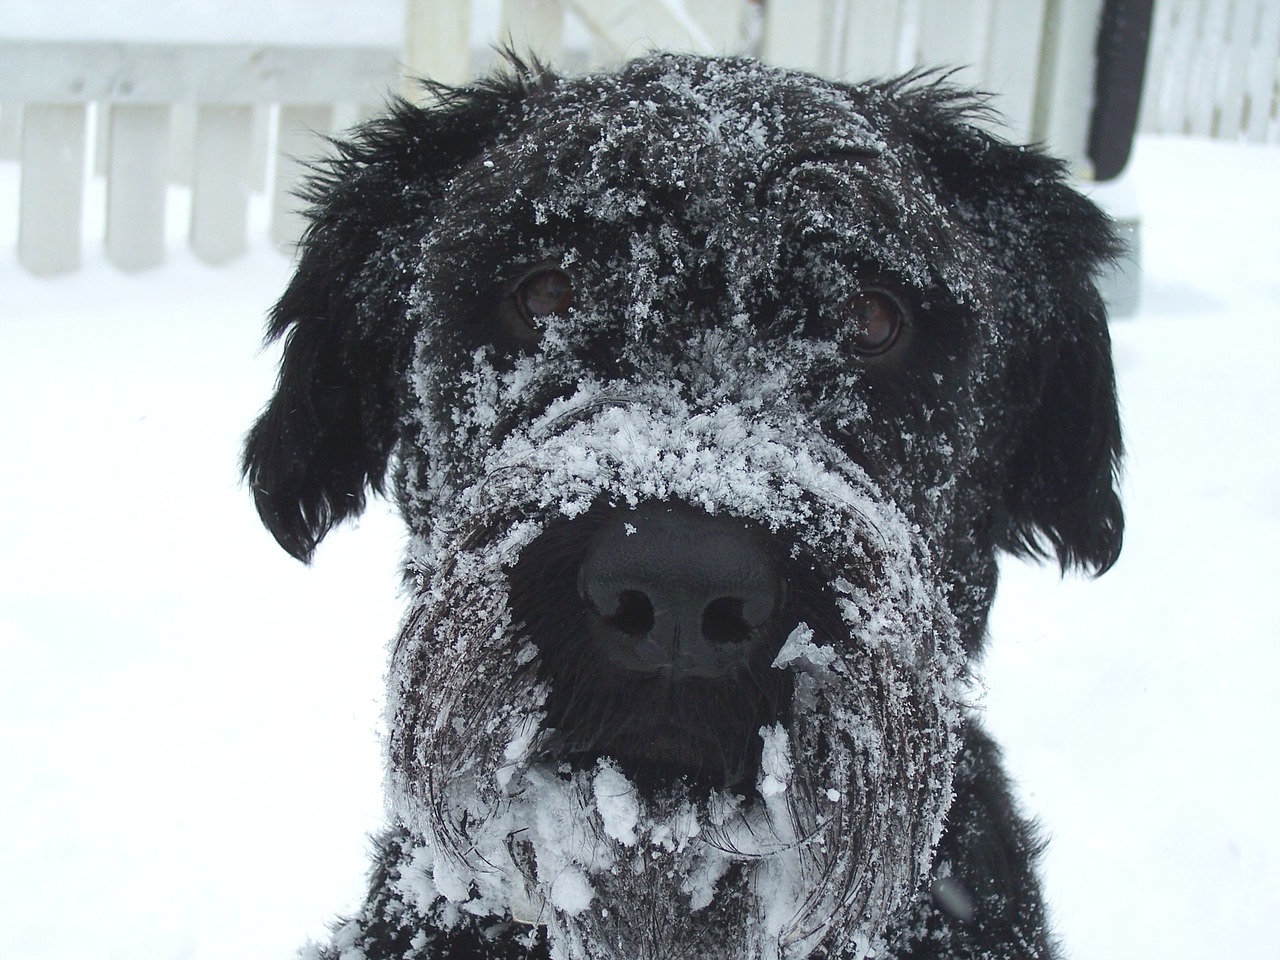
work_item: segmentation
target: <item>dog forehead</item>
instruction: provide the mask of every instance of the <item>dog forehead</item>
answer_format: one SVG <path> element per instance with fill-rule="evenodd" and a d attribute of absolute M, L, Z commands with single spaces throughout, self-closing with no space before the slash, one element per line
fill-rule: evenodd
<path fill-rule="evenodd" d="M 619 73 L 563 81 L 552 101 L 554 108 L 567 111 L 585 131 L 595 128 L 606 138 L 623 141 L 646 138 L 646 130 L 655 129 L 705 148 L 717 148 L 725 153 L 758 161 L 761 152 L 825 139 L 864 149 L 874 149 L 880 144 L 870 121 L 856 108 L 847 89 L 809 74 L 772 67 L 756 61 L 663 56 L 635 62 Z"/>
<path fill-rule="evenodd" d="M 824 156 L 874 158 L 884 153 L 885 144 L 872 121 L 858 108 L 849 90 L 812 76 L 744 60 L 711 60 L 667 55 L 638 61 L 621 72 L 560 81 L 547 96 L 530 98 L 517 131 L 496 148 L 518 172 L 557 184 L 566 201 L 584 200 L 610 189 L 642 193 L 696 194 L 700 199 L 758 189 L 761 183 L 803 159 L 820 159 Z"/>
<path fill-rule="evenodd" d="M 807 295 L 839 302 L 865 277 L 888 278 L 926 298 L 939 291 L 956 304 L 980 300 L 990 281 L 988 259 L 940 191 L 894 99 L 877 84 L 850 86 L 748 60 L 703 58 L 664 54 L 632 62 L 618 72 L 556 79 L 525 88 L 515 112 L 447 182 L 424 236 L 422 292 L 438 288 L 478 293 L 484 278 L 514 278 L 535 263 L 578 263 L 594 271 L 593 284 L 635 304 L 637 317 L 666 297 L 672 302 L 688 297 L 690 284 L 702 294 L 724 294 L 726 308 L 738 316 L 761 296 L 772 296 L 788 285 L 800 285 Z"/>

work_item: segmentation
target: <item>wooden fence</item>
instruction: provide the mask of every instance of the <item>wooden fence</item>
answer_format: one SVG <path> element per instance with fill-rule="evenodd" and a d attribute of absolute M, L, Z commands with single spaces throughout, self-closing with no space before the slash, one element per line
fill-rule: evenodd
<path fill-rule="evenodd" d="M 1272 144 L 1280 142 L 1280 0 L 1157 0 L 1140 129 L 1147 132 L 1186 134 Z"/>
<path fill-rule="evenodd" d="M 283 244 L 296 237 L 299 227 L 290 191 L 300 171 L 297 159 L 313 156 L 324 149 L 315 132 L 331 130 L 342 105 L 353 114 L 357 103 L 380 101 L 398 73 L 397 51 L 381 49 L 82 43 L 0 43 L 0 120 L 10 132 L 20 122 L 18 154 L 21 166 L 18 249 L 20 262 L 35 274 L 56 274 L 78 266 L 87 173 L 100 170 L 106 181 L 106 249 L 109 259 L 124 270 L 136 270 L 160 264 L 164 256 L 167 183 L 191 183 L 190 240 L 195 253 L 209 263 L 222 263 L 246 249 L 249 197 L 270 185 L 274 199 L 271 232 Z"/>
<path fill-rule="evenodd" d="M 167 182 L 191 184 L 190 241 L 195 254 L 211 264 L 229 261 L 247 248 L 249 196 L 256 192 L 271 195 L 271 236 L 284 247 L 296 239 L 300 224 L 290 192 L 303 159 L 324 149 L 317 136 L 367 112 L 398 87 L 401 68 L 448 81 L 464 80 L 492 65 L 494 44 L 508 41 L 572 72 L 621 60 L 655 47 L 751 55 L 848 79 L 891 74 L 922 64 L 964 65 L 957 80 L 994 91 L 1010 137 L 1042 141 L 1083 166 L 1090 103 L 1094 37 L 1101 0 L 675 0 L 504 0 L 500 19 L 482 36 L 472 36 L 468 0 L 409 0 L 404 48 L 133 44 L 0 41 L 0 158 L 16 156 L 21 164 L 18 249 L 19 261 L 34 274 L 57 274 L 78 266 L 87 182 L 99 173 L 106 181 L 105 249 L 110 260 L 126 271 L 152 267 L 164 259 Z M 1280 129 L 1280 0 L 1157 0 L 1142 128 L 1276 143 Z"/>

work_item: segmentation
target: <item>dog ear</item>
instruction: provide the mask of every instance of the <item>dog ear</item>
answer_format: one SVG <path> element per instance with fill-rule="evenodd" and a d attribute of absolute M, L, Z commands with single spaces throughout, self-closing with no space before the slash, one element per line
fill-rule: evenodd
<path fill-rule="evenodd" d="M 269 317 L 267 342 L 286 338 L 275 393 L 247 436 L 241 461 L 262 521 L 286 551 L 305 562 L 331 527 L 363 511 L 367 489 L 382 494 L 397 435 L 401 389 L 411 359 L 413 332 L 405 328 L 418 250 L 449 178 L 507 124 L 533 84 L 548 79 L 513 58 L 514 74 L 462 89 L 428 85 L 436 101 L 427 109 L 396 101 L 388 115 L 358 127 L 350 139 L 333 142 L 337 156 L 316 166 L 300 196 L 311 204 L 295 275 Z"/>
<path fill-rule="evenodd" d="M 1008 284 L 999 297 L 1002 325 L 1013 351 L 1000 396 L 1030 398 L 1026 409 L 1009 410 L 1008 457 L 1003 467 L 1003 517 L 997 519 L 997 546 L 1019 555 L 1056 554 L 1062 567 L 1076 566 L 1100 574 L 1116 562 L 1123 540 L 1123 515 L 1117 490 L 1122 444 L 1106 309 L 1096 287 L 1097 273 L 1115 259 L 1120 249 L 1108 217 L 1066 183 L 1065 166 L 1036 149 L 1013 145 L 987 134 L 970 121 L 985 111 L 983 105 L 943 84 L 927 84 L 907 94 L 915 99 L 907 113 L 933 174 L 949 197 L 951 210 L 968 224 Z"/>
<path fill-rule="evenodd" d="M 1094 290 L 1075 302 L 1058 300 L 1059 319 L 1069 324 L 1065 336 L 1048 346 L 1043 364 L 1039 401 L 1021 425 L 1021 435 L 1007 464 L 1005 498 L 1009 519 L 1002 547 L 1018 555 L 1043 555 L 1045 541 L 1064 567 L 1075 566 L 1101 574 L 1114 564 L 1122 548 L 1124 521 L 1118 490 L 1122 446 L 1117 399 L 1105 310 Z"/>

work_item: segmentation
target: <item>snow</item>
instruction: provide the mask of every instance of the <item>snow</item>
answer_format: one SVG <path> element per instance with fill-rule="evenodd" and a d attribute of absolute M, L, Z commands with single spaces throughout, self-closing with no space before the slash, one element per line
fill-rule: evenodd
<path fill-rule="evenodd" d="M 990 722 L 1004 743 L 1028 809 L 1042 819 L 1052 841 L 1044 867 L 1050 903 L 1074 957 L 1275 956 L 1274 911 L 1280 900 L 1280 847 L 1275 826 L 1280 777 L 1273 735 L 1280 720 L 1280 609 L 1275 586 L 1280 567 L 1280 362 L 1280 151 L 1175 139 L 1142 139 L 1131 170 L 1144 212 L 1145 271 L 1140 315 L 1113 328 L 1129 454 L 1124 491 L 1129 528 L 1118 566 L 1100 580 L 1057 582 L 1052 571 L 1006 564 L 992 627 L 996 642 L 986 670 Z"/>
<path fill-rule="evenodd" d="M 775 668 L 787 667 L 794 663 L 808 672 L 820 675 L 838 661 L 838 654 L 832 646 L 813 644 L 813 631 L 806 623 L 800 623 L 787 638 L 773 662 Z"/>
<path fill-rule="evenodd" d="M 632 846 L 637 842 L 636 827 L 640 817 L 640 810 L 633 786 L 620 771 L 610 764 L 601 764 L 593 779 L 595 803 L 607 835 L 627 846 Z"/>
<path fill-rule="evenodd" d="M 0 913 L 7 958 L 286 957 L 362 895 L 369 833 L 382 821 L 380 723 L 385 646 L 400 620 L 397 567 L 404 535 L 383 504 L 327 539 L 310 569 L 289 560 L 260 527 L 236 473 L 239 440 L 272 385 L 275 351 L 258 352 L 262 316 L 287 279 L 289 263 L 263 244 L 228 268 L 204 268 L 181 247 L 181 217 L 175 217 L 169 264 L 146 275 L 121 275 L 93 244 L 79 273 L 51 281 L 29 278 L 15 264 L 16 170 L 0 164 L 0 436 L 7 462 L 0 493 L 11 506 L 0 533 Z M 1280 900 L 1280 844 L 1273 824 L 1280 781 L 1271 740 L 1279 723 L 1280 611 L 1274 592 L 1280 534 L 1280 400 L 1275 389 L 1280 331 L 1280 153 L 1265 149 L 1173 139 L 1141 139 L 1131 174 L 1144 211 L 1143 309 L 1113 326 L 1130 455 L 1124 484 L 1130 531 L 1119 565 L 1099 581 L 1059 580 L 1055 569 L 1006 563 L 984 675 L 988 721 L 1003 744 L 1026 809 L 1043 821 L 1052 841 L 1043 870 L 1056 925 L 1072 957 L 1263 956 L 1275 948 L 1271 916 Z M 591 801 L 620 842 L 641 827 L 618 774 L 600 770 Z M 553 895 L 566 911 L 590 901 L 590 880 L 569 871 Z"/>

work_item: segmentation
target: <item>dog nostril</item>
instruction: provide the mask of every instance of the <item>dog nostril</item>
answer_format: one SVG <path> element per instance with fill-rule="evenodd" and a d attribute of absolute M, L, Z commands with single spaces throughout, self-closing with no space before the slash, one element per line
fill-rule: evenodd
<path fill-rule="evenodd" d="M 710 602 L 703 611 L 702 624 L 703 636 L 712 643 L 741 643 L 750 638 L 751 627 L 743 617 L 744 600 L 733 597 L 721 597 Z"/>
<path fill-rule="evenodd" d="M 643 592 L 635 590 L 624 590 L 618 596 L 618 607 L 612 614 L 605 617 L 606 621 L 625 634 L 632 637 L 643 637 L 653 629 L 655 619 L 653 606 L 649 598 Z"/>

